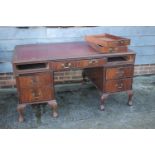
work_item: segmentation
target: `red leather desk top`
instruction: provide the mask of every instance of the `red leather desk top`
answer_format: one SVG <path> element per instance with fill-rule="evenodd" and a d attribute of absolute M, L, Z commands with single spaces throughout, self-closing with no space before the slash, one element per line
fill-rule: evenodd
<path fill-rule="evenodd" d="M 57 60 L 73 58 L 75 59 L 78 58 L 84 58 L 88 57 L 89 58 L 94 57 L 92 58 L 99 57 L 108 55 L 110 54 L 105 54 L 99 53 L 92 48 L 85 42 L 70 42 L 68 43 L 58 43 L 42 44 L 24 45 L 20 45 L 16 46 L 13 61 L 13 63 L 18 63 L 29 62 L 38 61 Z M 124 53 L 120 53 L 121 56 Z M 112 55 L 111 53 L 110 55 Z M 118 53 L 117 55 L 119 55 Z M 130 53 L 131 55 L 131 52 Z"/>

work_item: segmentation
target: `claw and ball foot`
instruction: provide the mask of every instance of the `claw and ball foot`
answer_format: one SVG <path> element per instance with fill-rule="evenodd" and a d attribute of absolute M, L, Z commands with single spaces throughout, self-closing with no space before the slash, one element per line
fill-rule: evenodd
<path fill-rule="evenodd" d="M 52 100 L 48 102 L 48 105 L 51 107 L 52 111 L 52 116 L 54 117 L 58 117 L 58 108 L 56 100 Z"/>
<path fill-rule="evenodd" d="M 105 106 L 105 101 L 109 95 L 107 94 L 102 94 L 100 104 L 100 109 L 102 112 L 105 108 L 105 107 L 104 104 Z"/>
<path fill-rule="evenodd" d="M 21 122 L 25 121 L 24 120 L 24 110 L 26 106 L 26 104 L 18 104 L 17 108 L 18 114 L 19 112 L 19 117 L 18 121 Z"/>
<path fill-rule="evenodd" d="M 134 105 L 133 104 L 132 101 L 129 101 L 128 104 L 130 106 Z"/>
<path fill-rule="evenodd" d="M 132 100 L 133 95 L 133 91 L 131 90 L 127 92 L 128 94 L 128 105 L 131 106 L 133 105 Z"/>

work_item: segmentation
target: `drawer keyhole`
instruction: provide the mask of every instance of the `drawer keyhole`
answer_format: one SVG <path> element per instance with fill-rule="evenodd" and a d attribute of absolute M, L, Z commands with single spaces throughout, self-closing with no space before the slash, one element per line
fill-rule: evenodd
<path fill-rule="evenodd" d="M 31 85 L 36 84 L 38 83 L 38 78 L 37 77 L 33 77 L 31 83 L 33 84 Z"/>

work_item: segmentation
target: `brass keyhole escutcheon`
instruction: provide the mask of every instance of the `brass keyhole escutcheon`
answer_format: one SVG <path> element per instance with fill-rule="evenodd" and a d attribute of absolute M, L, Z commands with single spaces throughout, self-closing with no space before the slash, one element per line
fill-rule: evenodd
<path fill-rule="evenodd" d="M 34 76 L 35 77 L 32 77 L 31 81 L 32 85 L 35 84 L 37 84 L 39 80 L 38 81 L 38 77 Z"/>

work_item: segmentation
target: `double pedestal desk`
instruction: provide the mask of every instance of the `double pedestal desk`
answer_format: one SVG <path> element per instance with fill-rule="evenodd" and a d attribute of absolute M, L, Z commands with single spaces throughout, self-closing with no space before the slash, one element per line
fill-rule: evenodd
<path fill-rule="evenodd" d="M 31 104 L 46 103 L 52 108 L 53 113 L 53 117 L 58 117 L 58 106 L 57 102 L 55 98 L 54 83 L 54 72 L 61 71 L 77 69 L 82 69 L 84 74 L 82 74 L 84 81 L 86 76 L 95 84 L 102 94 L 100 104 L 100 109 L 104 111 L 104 106 L 105 100 L 109 94 L 120 92 L 124 92 L 124 91 L 128 93 L 128 104 L 132 106 L 132 96 L 133 94 L 132 89 L 133 75 L 134 71 L 135 53 L 129 49 L 128 52 L 114 53 L 103 54 L 96 51 L 92 48 L 85 42 L 74 42 L 70 43 L 58 43 L 46 44 L 26 45 L 22 45 L 16 46 L 14 55 L 13 60 L 13 65 L 14 75 L 16 79 L 16 83 L 18 92 L 19 102 L 17 109 L 19 113 L 19 122 L 22 122 L 24 119 L 24 109 L 27 105 Z"/>

